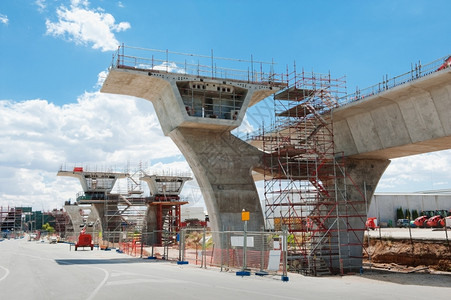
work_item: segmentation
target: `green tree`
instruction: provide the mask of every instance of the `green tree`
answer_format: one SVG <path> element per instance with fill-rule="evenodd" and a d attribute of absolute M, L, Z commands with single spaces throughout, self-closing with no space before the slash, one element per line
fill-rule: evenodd
<path fill-rule="evenodd" d="M 411 215 L 410 210 L 406 209 L 405 212 L 405 219 L 409 219 L 410 220 L 411 219 Z"/>
<path fill-rule="evenodd" d="M 415 209 L 413 210 L 412 211 L 412 220 L 414 220 L 419 217 L 418 211 Z"/>
<path fill-rule="evenodd" d="M 404 215 L 402 207 L 401 207 L 397 209 L 397 219 L 404 219 Z"/>
<path fill-rule="evenodd" d="M 55 231 L 55 230 L 49 223 L 45 223 L 42 227 L 42 229 L 50 233 L 54 233 Z"/>

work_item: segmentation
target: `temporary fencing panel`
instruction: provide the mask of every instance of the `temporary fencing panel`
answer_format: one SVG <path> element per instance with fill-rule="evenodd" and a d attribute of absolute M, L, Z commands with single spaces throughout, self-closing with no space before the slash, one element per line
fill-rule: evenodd
<path fill-rule="evenodd" d="M 130 233 L 122 232 L 119 236 L 118 250 L 135 257 L 154 258 L 187 263 L 205 268 L 210 267 L 217 267 L 224 271 L 232 271 L 243 270 L 254 271 L 258 274 L 270 274 L 286 276 L 286 244 L 283 232 L 260 232 L 226 231 L 222 232 L 208 231 L 204 228 L 183 228 L 179 233 L 161 231 L 157 231 L 141 233 Z"/>
<path fill-rule="evenodd" d="M 221 270 L 250 270 L 275 274 L 282 273 L 286 274 L 285 268 L 286 264 L 284 263 L 286 251 L 283 247 L 283 232 L 256 232 L 230 231 L 219 232 L 205 231 L 201 229 L 185 228 L 180 233 L 181 238 L 180 243 L 181 260 L 203 267 L 212 266 L 221 268 Z"/>

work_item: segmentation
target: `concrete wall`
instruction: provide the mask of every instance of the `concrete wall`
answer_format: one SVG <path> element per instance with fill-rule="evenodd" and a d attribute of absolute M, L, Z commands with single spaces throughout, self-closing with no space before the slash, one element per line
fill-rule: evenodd
<path fill-rule="evenodd" d="M 391 221 L 394 226 L 396 223 L 396 208 L 402 207 L 404 212 L 407 208 L 411 211 L 415 209 L 419 212 L 422 210 L 451 210 L 451 194 L 393 194 L 379 193 L 374 195 L 368 210 L 368 217 L 377 217 L 382 222 L 387 222 Z"/>

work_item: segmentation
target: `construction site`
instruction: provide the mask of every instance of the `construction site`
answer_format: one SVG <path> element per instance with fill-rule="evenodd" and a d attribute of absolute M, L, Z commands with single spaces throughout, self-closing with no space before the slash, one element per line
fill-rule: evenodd
<path fill-rule="evenodd" d="M 131 172 L 114 172 L 110 170 L 104 171 L 92 170 L 86 167 L 75 167 L 68 170 L 62 167 L 58 172 L 58 176 L 76 177 L 84 190 L 78 194 L 74 203 L 66 203 L 64 208 L 70 218 L 73 231 L 69 240 L 74 242 L 82 230 L 92 235 L 95 244 L 99 244 L 103 247 L 114 246 L 130 237 L 135 237 L 147 231 L 155 232 L 154 236 L 148 238 L 147 243 L 159 245 L 175 242 L 169 241 L 163 232 L 179 232 L 181 222 L 181 206 L 188 203 L 179 197 L 185 182 L 192 179 L 189 175 L 177 174 L 148 175 L 141 168 Z M 112 191 L 118 179 L 123 179 L 122 185 L 116 191 Z M 151 195 L 146 195 L 142 184 L 147 184 L 147 189 Z"/>
<path fill-rule="evenodd" d="M 299 71 L 294 63 L 292 72 L 274 73 L 274 63 L 218 58 L 157 50 L 127 47 L 122 45 L 117 52 L 102 91 L 145 98 L 153 103 L 165 134 L 172 138 L 185 156 L 199 184 L 208 212 L 211 229 L 208 233 L 206 218 L 192 223 L 182 222 L 181 207 L 189 202 L 179 197 L 185 182 L 192 179 L 192 174 L 148 174 L 141 168 L 135 171 L 120 172 L 92 170 L 85 166 L 61 167 L 57 175 L 79 179 L 83 191 L 77 195 L 74 203 L 65 203 L 64 209 L 67 214 L 64 218 L 55 216 L 64 227 L 66 241 L 76 243 L 80 234 L 90 234 L 93 240 L 87 246 L 98 245 L 102 250 L 114 247 L 132 255 L 192 262 L 230 269 L 258 269 L 262 272 L 282 272 L 285 279 L 288 271 L 313 276 L 354 273 L 361 269 L 363 260 L 370 258 L 364 238 L 365 223 L 370 202 L 378 181 L 389 162 L 387 159 L 364 159 L 352 157 L 336 144 L 335 111 L 343 106 L 394 87 L 389 79 L 367 94 L 359 91 L 352 95 L 347 94 L 345 77 L 334 77 L 329 74 Z M 241 124 L 248 107 L 264 99 L 270 99 L 273 106 L 272 124 L 263 124 L 256 134 L 250 135 L 244 141 L 229 133 Z M 217 67 L 216 61 L 251 64 L 247 72 Z M 211 60 L 211 64 L 199 62 L 191 63 L 168 60 L 169 55 Z M 263 180 L 264 193 L 261 207 L 254 181 Z M 6 225 L 18 221 L 9 211 L 1 215 Z M 126 180 L 127 186 L 119 192 L 112 192 L 118 180 Z M 439 60 L 430 67 L 436 70 L 443 62 Z M 129 51 L 144 51 L 144 55 L 128 54 Z M 144 192 L 143 184 L 147 184 L 149 195 Z M 411 70 L 411 78 L 419 69 Z M 269 66 L 269 71 L 263 71 L 263 66 Z M 245 219 L 242 214 L 249 213 Z"/>
<path fill-rule="evenodd" d="M 364 243 L 365 223 L 370 202 L 378 182 L 393 155 L 402 156 L 410 153 L 374 153 L 367 155 L 364 148 L 359 154 L 358 144 L 352 149 L 348 146 L 351 139 L 342 130 L 349 130 L 350 122 L 336 122 L 337 114 L 342 121 L 347 116 L 346 109 L 363 100 L 443 71 L 449 66 L 445 57 L 425 65 L 412 65 L 410 71 L 394 78 L 384 78 L 384 82 L 352 94 L 347 94 L 345 77 L 334 77 L 330 74 L 299 71 L 295 64 L 285 72 L 274 72 L 274 62 L 264 62 L 253 60 L 237 60 L 208 56 L 130 47 L 121 45 L 113 59 L 109 74 L 100 92 L 135 96 L 152 102 L 165 134 L 173 140 L 185 156 L 200 186 L 214 232 L 223 232 L 225 227 L 234 232 L 242 228 L 241 210 L 250 211 L 249 230 L 255 232 L 263 227 L 265 232 L 287 232 L 285 252 L 280 261 L 286 260 L 287 270 L 308 275 L 341 274 L 356 272 L 361 268 L 363 258 L 368 256 Z M 248 137 L 246 142 L 254 147 L 249 147 L 229 133 L 241 124 L 247 109 L 264 99 L 273 99 L 273 124 L 262 124 L 258 133 Z M 264 180 L 264 204 L 261 210 L 255 205 L 255 186 L 244 173 L 250 168 L 254 180 Z M 211 262 L 224 260 L 224 253 L 219 260 L 215 251 L 227 249 L 227 239 L 213 233 L 212 238 L 215 248 L 211 255 Z M 274 241 L 266 245 L 260 240 L 255 247 L 263 252 L 276 248 Z M 233 69 L 224 68 L 223 64 L 233 65 Z M 340 127 L 336 135 L 337 123 Z M 368 141 L 367 135 L 361 138 Z"/>
<path fill-rule="evenodd" d="M 343 155 L 335 150 L 332 110 L 339 106 L 339 99 L 347 95 L 345 77 L 335 78 L 328 74 L 299 71 L 295 69 L 284 74 L 267 73 L 269 85 L 276 85 L 280 91 L 273 93 L 274 121 L 270 129 L 262 128 L 260 134 L 250 137 L 247 142 L 262 151 L 263 168 L 254 168 L 254 178 L 264 180 L 264 208 L 265 232 L 280 232 L 287 229 L 289 237 L 287 260 L 289 271 L 310 275 L 341 273 L 357 269 L 361 266 L 364 227 L 352 224 L 364 224 L 367 215 L 354 207 L 367 205 L 364 192 L 358 191 L 361 196 L 357 199 L 348 196 L 348 190 L 357 187 L 352 185 L 352 180 L 346 172 Z M 86 224 L 98 244 L 101 240 L 114 245 L 124 240 L 131 233 L 147 233 L 144 243 L 154 245 L 171 245 L 181 228 L 180 207 L 188 202 L 180 200 L 179 193 L 188 176 L 148 176 L 141 171 L 132 175 L 128 173 L 92 172 L 82 167 L 75 167 L 71 170 L 60 170 L 57 176 L 69 176 L 78 178 L 83 186 L 83 193 L 77 196 L 75 205 L 66 205 L 74 231 L 74 238 Z M 192 118 L 237 120 L 247 92 L 239 87 L 223 84 L 211 90 L 207 81 L 190 85 L 186 82 L 176 84 L 182 96 L 187 115 Z M 167 66 L 175 67 L 176 63 L 160 60 L 153 56 L 151 64 L 137 63 L 141 68 L 171 73 Z M 137 58 L 124 54 L 124 46 L 119 49 L 117 60 L 121 68 L 136 67 Z M 116 181 L 124 178 L 129 182 L 126 194 L 110 193 Z M 151 197 L 144 197 L 140 186 L 142 181 L 147 183 L 151 193 Z M 212 66 L 211 73 L 220 76 L 234 73 Z M 264 73 L 252 70 L 251 78 L 262 78 L 258 83 L 263 83 Z M 209 68 L 201 64 L 203 72 L 209 73 Z M 129 59 L 136 62 L 133 67 L 128 64 Z M 185 63 L 185 71 L 190 67 Z"/>

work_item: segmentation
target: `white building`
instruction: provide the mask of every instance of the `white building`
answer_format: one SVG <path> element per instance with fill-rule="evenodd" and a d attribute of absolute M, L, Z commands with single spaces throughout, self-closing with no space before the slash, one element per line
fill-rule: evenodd
<path fill-rule="evenodd" d="M 401 206 L 404 212 L 407 209 L 411 211 L 416 209 L 420 214 L 420 211 L 443 210 L 451 211 L 451 190 L 436 190 L 434 191 L 428 191 L 405 194 L 407 193 L 376 193 L 374 194 L 368 210 L 368 217 L 375 217 L 382 222 L 395 225 L 397 220 L 396 211 Z"/>

